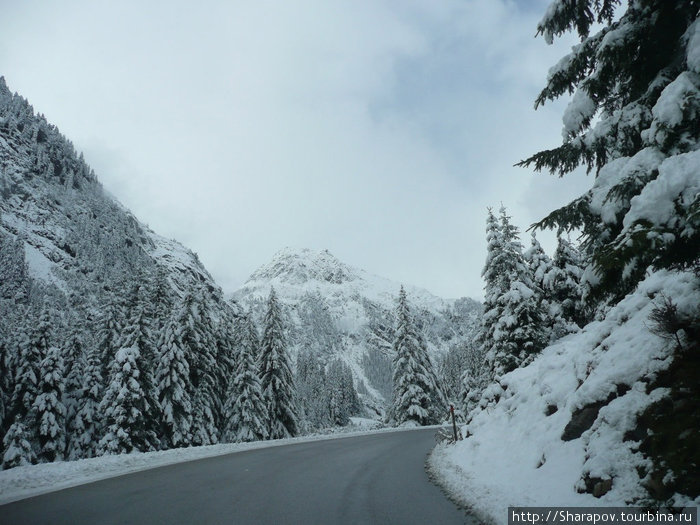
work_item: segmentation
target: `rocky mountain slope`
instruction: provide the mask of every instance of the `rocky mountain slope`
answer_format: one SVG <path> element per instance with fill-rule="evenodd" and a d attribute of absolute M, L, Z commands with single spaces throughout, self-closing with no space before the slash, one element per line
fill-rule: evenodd
<path fill-rule="evenodd" d="M 93 172 L 65 137 L 41 115 L 35 115 L 32 106 L 23 98 L 10 92 L 4 80 L 0 78 L 0 218 L 0 234 L 7 240 L 19 241 L 24 250 L 29 277 L 64 292 L 67 296 L 79 295 L 83 301 L 98 300 L 101 292 L 115 282 L 144 271 L 163 269 L 174 289 L 181 292 L 195 284 L 203 284 L 213 293 L 217 286 L 196 255 L 177 242 L 160 237 L 140 222 L 126 209 L 104 191 Z"/>

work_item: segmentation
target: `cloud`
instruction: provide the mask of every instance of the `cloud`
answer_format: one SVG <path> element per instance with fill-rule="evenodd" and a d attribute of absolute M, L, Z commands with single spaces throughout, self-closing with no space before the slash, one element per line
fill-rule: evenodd
<path fill-rule="evenodd" d="M 14 5 L 0 23 L 0 57 L 9 86 L 21 92 L 83 151 L 105 186 L 152 228 L 193 248 L 225 289 L 232 290 L 276 251 L 286 245 L 326 248 L 345 261 L 445 296 L 481 295 L 480 271 L 485 257 L 484 223 L 486 207 L 505 203 L 523 228 L 579 191 L 581 182 L 553 181 L 511 166 L 528 154 L 560 142 L 560 103 L 534 113 L 532 103 L 549 67 L 563 52 L 533 38 L 542 2 L 481 0 L 433 2 L 330 1 L 203 3 L 193 10 L 190 3 L 89 2 L 85 1 Z"/>

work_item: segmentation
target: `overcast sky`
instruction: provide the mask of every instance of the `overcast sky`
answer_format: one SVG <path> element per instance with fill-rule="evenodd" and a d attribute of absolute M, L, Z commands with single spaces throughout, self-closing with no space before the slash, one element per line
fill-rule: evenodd
<path fill-rule="evenodd" d="M 570 39 L 550 47 L 534 34 L 548 0 L 361 1 L 355 0 L 190 2 L 94 1 L 0 1 L 0 75 L 81 150 L 106 188 L 153 230 L 193 248 L 225 291 L 233 291 L 283 246 L 329 249 L 339 259 L 385 277 L 425 288 L 443 297 L 483 296 L 480 272 L 485 261 L 485 209 L 504 204 L 522 230 L 591 185 L 583 174 L 561 179 L 512 166 L 531 153 L 560 144 L 563 101 L 534 111 L 533 102 L 550 68 L 575 43 Z M 551 234 L 542 239 L 550 254 L 555 244 Z"/>

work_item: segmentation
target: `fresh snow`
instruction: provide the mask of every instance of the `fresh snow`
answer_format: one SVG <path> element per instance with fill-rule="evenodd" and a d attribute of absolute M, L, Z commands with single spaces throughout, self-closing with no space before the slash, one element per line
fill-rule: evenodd
<path fill-rule="evenodd" d="M 595 102 L 584 89 L 578 89 L 564 112 L 563 119 L 564 128 L 562 134 L 565 141 L 571 136 L 575 135 L 582 129 L 583 125 L 586 121 L 590 121 L 595 114 L 597 107 Z"/>
<path fill-rule="evenodd" d="M 700 94 L 693 80 L 698 75 L 688 72 L 683 72 L 663 90 L 656 103 L 652 109 L 652 113 L 655 119 L 666 127 L 673 128 L 679 125 L 683 120 L 686 107 L 691 107 L 694 105 L 693 100 L 699 98 Z"/>
<path fill-rule="evenodd" d="M 700 193 L 700 150 L 669 157 L 659 167 L 659 176 L 647 184 L 639 195 L 632 198 L 630 209 L 624 219 L 623 224 L 626 229 L 640 221 L 647 221 L 656 226 L 666 226 L 673 227 L 672 221 L 677 220 L 676 202 L 680 204 L 685 208 L 689 208 Z"/>
<path fill-rule="evenodd" d="M 638 441 L 623 441 L 624 434 L 635 427 L 636 416 L 667 393 L 663 388 L 646 393 L 647 382 L 671 363 L 674 344 L 648 332 L 648 317 L 655 304 L 654 298 L 663 292 L 671 297 L 682 311 L 700 303 L 700 292 L 694 290 L 692 274 L 658 271 L 642 282 L 637 290 L 612 308 L 604 320 L 590 323 L 581 332 L 567 336 L 544 350 L 532 364 L 503 376 L 490 392 L 501 397 L 475 410 L 469 424 L 462 428 L 462 434 L 468 437 L 455 445 L 439 445 L 430 457 L 429 464 L 438 481 L 460 502 L 473 510 L 486 522 L 507 523 L 507 506 L 622 506 L 644 496 L 636 467 L 650 467 L 650 462 L 637 451 Z M 601 409 L 593 426 L 577 439 L 562 441 L 561 436 L 574 411 L 594 402 L 603 401 L 617 392 L 621 394 Z M 578 493 L 585 475 L 595 478 L 613 479 L 612 490 L 598 499 L 589 493 Z M 675 505 L 699 505 L 700 499 L 692 501 L 676 495 Z M 558 408 L 552 415 L 546 415 L 550 407 Z M 620 392 L 620 385 L 630 389 Z"/>
<path fill-rule="evenodd" d="M 600 215 L 605 224 L 615 224 L 619 213 L 625 210 L 625 205 L 624 201 L 613 197 L 610 192 L 615 187 L 621 184 L 634 182 L 635 177 L 640 177 L 658 168 L 665 157 L 658 149 L 650 147 L 641 150 L 632 157 L 621 157 L 611 161 L 602 168 L 596 178 L 591 190 L 590 209 Z"/>
<path fill-rule="evenodd" d="M 52 270 L 55 264 L 46 257 L 41 251 L 25 241 L 24 245 L 25 251 L 25 259 L 31 276 L 37 279 L 40 279 L 48 283 L 57 281 L 52 275 Z"/>
<path fill-rule="evenodd" d="M 351 424 L 335 435 L 322 434 L 268 441 L 260 441 L 248 443 L 236 443 L 172 449 L 164 451 L 110 455 L 74 461 L 62 461 L 17 467 L 0 472 L 0 505 L 42 494 L 135 472 L 168 465 L 250 450 L 332 439 L 337 439 L 416 429 L 414 427 L 377 429 L 377 421 L 361 418 L 351 418 Z M 423 428 L 441 428 L 437 425 Z"/>

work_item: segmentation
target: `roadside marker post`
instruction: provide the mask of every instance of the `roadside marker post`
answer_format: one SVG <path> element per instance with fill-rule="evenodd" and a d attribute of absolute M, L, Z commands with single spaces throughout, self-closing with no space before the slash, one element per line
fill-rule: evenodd
<path fill-rule="evenodd" d="M 458 440 L 458 436 L 455 418 L 455 414 L 453 405 L 450 405 L 450 410 L 452 421 L 454 437 L 455 444 Z"/>

